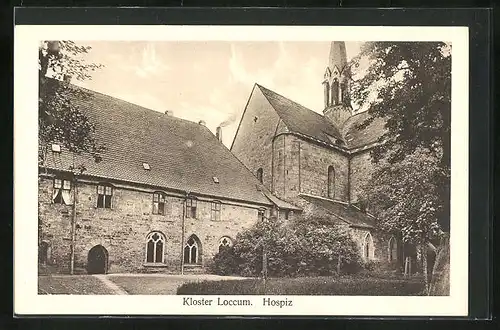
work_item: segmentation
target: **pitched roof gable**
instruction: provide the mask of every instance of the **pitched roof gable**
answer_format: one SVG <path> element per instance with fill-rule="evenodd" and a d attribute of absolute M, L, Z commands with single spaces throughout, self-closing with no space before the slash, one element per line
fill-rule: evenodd
<path fill-rule="evenodd" d="M 259 183 L 257 179 L 214 135 L 207 127 L 190 121 L 170 116 L 100 93 L 74 86 L 90 95 L 84 99 L 78 98 L 73 100 L 95 125 L 97 142 L 107 147 L 100 163 L 96 163 L 87 155 L 75 156 L 64 149 L 59 155 L 49 154 L 43 167 L 66 171 L 74 162 L 85 166 L 87 175 L 143 184 L 191 192 L 197 194 L 238 200 L 270 205 L 271 203 L 257 187 Z M 150 164 L 150 170 L 143 169 L 143 163 Z M 215 183 L 213 177 L 217 178 L 219 182 Z"/>
<path fill-rule="evenodd" d="M 329 144 L 333 144 L 329 136 L 338 139 L 343 139 L 338 129 L 330 123 L 321 115 L 277 93 L 257 84 L 257 85 L 263 94 L 291 132 L 299 133 L 316 139 Z"/>
<path fill-rule="evenodd" d="M 370 115 L 367 111 L 354 115 L 348 118 L 342 127 L 338 128 L 330 122 L 324 116 L 309 109 L 283 96 L 260 85 L 256 84 L 266 98 L 282 120 L 290 132 L 300 134 L 320 141 L 330 145 L 336 145 L 347 148 L 349 150 L 359 148 L 377 142 L 378 138 L 382 135 L 385 129 L 385 121 L 380 118 L 375 118 L 371 124 L 364 128 L 358 128 L 357 126 L 365 121 Z"/>

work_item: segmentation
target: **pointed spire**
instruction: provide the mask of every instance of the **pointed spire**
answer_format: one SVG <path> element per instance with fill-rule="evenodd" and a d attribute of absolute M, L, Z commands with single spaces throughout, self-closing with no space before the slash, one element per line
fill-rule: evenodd
<path fill-rule="evenodd" d="M 339 70 L 339 74 L 343 70 L 347 63 L 347 59 L 346 52 L 345 42 L 333 41 L 331 44 L 329 59 L 329 67 L 332 72 L 334 71 L 334 67 L 335 67 Z"/>

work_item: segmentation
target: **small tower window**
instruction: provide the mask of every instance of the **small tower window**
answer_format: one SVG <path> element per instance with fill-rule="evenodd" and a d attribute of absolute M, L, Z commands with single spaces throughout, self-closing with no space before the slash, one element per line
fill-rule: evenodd
<path fill-rule="evenodd" d="M 263 183 L 263 169 L 261 168 L 260 167 L 257 171 L 257 177 L 260 183 Z"/>
<path fill-rule="evenodd" d="M 337 105 L 339 102 L 339 83 L 337 79 L 334 79 L 334 80 L 331 87 L 331 105 Z"/>

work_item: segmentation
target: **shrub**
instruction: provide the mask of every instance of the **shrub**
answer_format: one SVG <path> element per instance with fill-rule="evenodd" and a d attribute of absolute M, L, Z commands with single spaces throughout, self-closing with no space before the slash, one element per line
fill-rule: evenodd
<path fill-rule="evenodd" d="M 332 222 L 326 222 L 321 219 L 299 219 L 294 222 L 285 222 L 274 220 L 258 223 L 253 227 L 238 234 L 233 247 L 216 255 L 210 268 L 212 272 L 221 275 L 261 276 L 263 261 L 263 248 L 266 247 L 268 276 L 275 277 L 286 277 L 324 275 L 335 275 L 339 269 L 345 273 L 355 273 L 361 269 L 359 255 L 355 244 L 348 232 Z"/>
<path fill-rule="evenodd" d="M 239 265 L 238 259 L 235 254 L 233 247 L 223 247 L 214 257 L 207 265 L 209 272 L 220 275 L 226 276 L 231 275 L 235 275 L 239 273 L 238 265 Z"/>

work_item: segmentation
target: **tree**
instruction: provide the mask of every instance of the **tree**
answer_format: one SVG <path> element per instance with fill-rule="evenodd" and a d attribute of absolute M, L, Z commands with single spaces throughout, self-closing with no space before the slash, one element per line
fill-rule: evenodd
<path fill-rule="evenodd" d="M 441 232 L 449 232 L 451 115 L 451 46 L 441 42 L 371 42 L 364 45 L 360 53 L 353 61 L 353 66 L 360 77 L 353 82 L 353 96 L 357 103 L 366 108 L 371 116 L 358 127 L 364 128 L 377 118 L 385 119 L 385 133 L 378 139 L 379 144 L 371 151 L 373 162 L 377 165 L 365 188 L 365 196 L 372 212 L 378 217 L 380 226 L 386 230 L 400 232 L 404 240 L 420 244 L 424 249 L 422 254 L 425 260 L 427 247 L 435 248 L 433 241 Z M 365 71 L 360 70 L 364 61 L 368 63 Z M 424 267 L 428 266 L 424 259 Z"/>
<path fill-rule="evenodd" d="M 39 159 L 43 163 L 45 147 L 49 142 L 57 142 L 73 153 L 89 152 L 97 162 L 101 159 L 99 155 L 105 148 L 97 144 L 94 135 L 94 126 L 80 110 L 75 100 L 82 100 L 89 96 L 87 92 L 70 84 L 69 80 L 73 77 L 79 80 L 91 79 L 91 72 L 103 66 L 93 63 L 87 64 L 80 56 L 90 51 L 90 46 L 80 46 L 71 41 L 43 41 L 39 47 L 39 142 L 42 148 Z"/>

